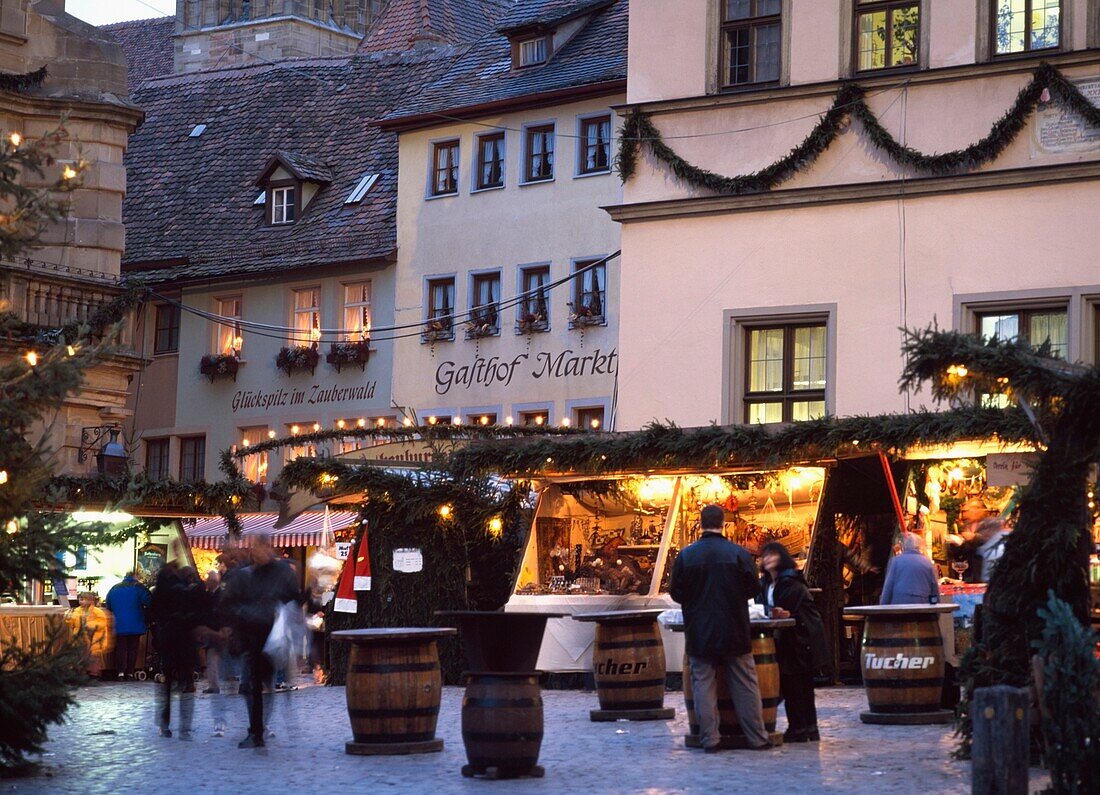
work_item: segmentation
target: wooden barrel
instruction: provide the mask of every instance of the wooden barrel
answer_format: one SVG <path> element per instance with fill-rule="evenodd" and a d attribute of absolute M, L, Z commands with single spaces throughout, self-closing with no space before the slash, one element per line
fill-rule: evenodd
<path fill-rule="evenodd" d="M 435 743 L 441 749 L 442 742 L 434 740 L 440 705 L 442 681 L 436 641 L 412 638 L 379 644 L 353 644 L 349 661 L 346 691 L 347 704 L 354 740 L 346 746 L 349 753 L 398 753 L 424 750 L 424 744 Z"/>
<path fill-rule="evenodd" d="M 760 634 L 753 638 L 752 649 L 762 704 L 766 732 L 773 733 L 775 729 L 780 698 L 779 673 L 774 640 L 772 634 Z M 720 735 L 724 739 L 728 737 L 734 746 L 748 743 L 738 721 L 725 676 L 719 671 L 717 675 L 717 685 Z M 683 668 L 683 689 L 689 724 L 688 746 L 694 746 L 699 744 L 699 725 L 694 702 L 689 659 L 685 653 Z"/>
<path fill-rule="evenodd" d="M 600 709 L 614 711 L 663 709 L 666 669 L 663 643 L 657 622 L 651 616 L 636 620 L 600 622 L 596 625 L 593 667 Z"/>
<path fill-rule="evenodd" d="M 904 616 L 869 616 L 865 626 L 861 657 L 861 669 L 871 713 L 890 715 L 940 712 L 944 670 L 943 644 L 936 613 L 915 613 Z"/>
<path fill-rule="evenodd" d="M 480 774 L 492 769 L 502 778 L 529 774 L 536 766 L 543 736 L 543 706 L 537 673 L 469 673 L 461 713 L 461 729 L 469 765 L 463 772 L 468 775 Z"/>

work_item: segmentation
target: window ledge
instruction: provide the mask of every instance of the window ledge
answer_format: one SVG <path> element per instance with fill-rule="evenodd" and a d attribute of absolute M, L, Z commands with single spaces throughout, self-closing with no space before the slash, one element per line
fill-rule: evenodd
<path fill-rule="evenodd" d="M 599 171 L 581 172 L 574 174 L 574 179 L 580 179 L 592 177 L 605 176 L 611 175 L 613 173 L 611 169 Z"/>
<path fill-rule="evenodd" d="M 550 177 L 550 178 L 535 180 L 523 181 L 519 182 L 519 187 L 525 187 L 552 183 L 556 181 L 556 177 Z"/>
<path fill-rule="evenodd" d="M 179 349 L 170 351 L 154 352 L 153 354 L 153 358 L 163 358 L 171 356 L 179 357 Z"/>
<path fill-rule="evenodd" d="M 504 184 L 479 188 L 474 188 L 470 190 L 471 195 L 496 191 L 504 190 L 506 186 L 505 184 Z"/>
<path fill-rule="evenodd" d="M 598 320 L 594 319 L 588 322 L 580 323 L 571 321 L 568 327 L 572 330 L 582 330 L 590 328 L 602 328 L 607 327 L 608 322 L 606 317 L 602 317 Z"/>
<path fill-rule="evenodd" d="M 430 193 L 425 196 L 425 200 L 429 201 L 448 198 L 454 197 L 459 195 L 459 191 L 455 190 L 457 191 L 447 193 L 433 194 Z"/>

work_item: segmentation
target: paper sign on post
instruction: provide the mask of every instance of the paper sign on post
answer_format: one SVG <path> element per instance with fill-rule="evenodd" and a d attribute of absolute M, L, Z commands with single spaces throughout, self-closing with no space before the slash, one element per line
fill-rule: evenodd
<path fill-rule="evenodd" d="M 407 573 L 415 573 L 423 570 L 423 556 L 420 548 L 399 548 L 393 550 L 393 569 L 396 572 Z"/>
<path fill-rule="evenodd" d="M 1037 458 L 1036 454 L 1016 453 L 992 453 L 987 456 L 986 464 L 987 468 L 987 482 L 989 486 L 1002 487 L 1020 485 L 1026 485 L 1030 480 Z"/>
<path fill-rule="evenodd" d="M 352 543 L 348 542 L 338 542 L 335 544 L 336 552 L 336 557 L 340 560 L 348 560 L 352 546 Z"/>

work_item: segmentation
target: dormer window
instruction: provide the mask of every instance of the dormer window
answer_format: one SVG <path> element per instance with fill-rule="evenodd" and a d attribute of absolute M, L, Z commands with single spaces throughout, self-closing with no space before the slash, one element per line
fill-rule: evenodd
<path fill-rule="evenodd" d="M 252 204 L 266 207 L 264 211 L 267 224 L 274 226 L 290 225 L 298 221 L 317 194 L 332 182 L 332 171 L 327 165 L 301 153 L 278 151 L 268 162 L 256 183 L 263 191 Z"/>
<path fill-rule="evenodd" d="M 548 37 L 544 36 L 539 37 L 518 42 L 518 67 L 526 67 L 541 64 L 546 62 L 548 58 L 549 42 Z"/>
<path fill-rule="evenodd" d="M 271 187 L 270 216 L 270 223 L 274 225 L 292 224 L 295 220 L 297 215 L 297 187 L 293 185 Z"/>

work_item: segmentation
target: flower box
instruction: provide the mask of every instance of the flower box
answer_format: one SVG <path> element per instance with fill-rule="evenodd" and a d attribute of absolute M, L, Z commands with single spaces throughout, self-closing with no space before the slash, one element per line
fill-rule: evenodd
<path fill-rule="evenodd" d="M 320 355 L 316 343 L 309 345 L 302 345 L 282 348 L 279 352 L 276 359 L 276 366 L 290 376 L 295 370 L 308 371 L 312 376 L 320 359 Z"/>
<path fill-rule="evenodd" d="M 438 341 L 443 341 L 454 340 L 453 327 L 449 320 L 434 320 L 428 322 L 422 336 L 423 343 L 434 343 Z"/>
<path fill-rule="evenodd" d="M 570 324 L 572 328 L 581 328 L 606 324 L 605 317 L 601 312 L 597 312 L 588 306 L 582 306 L 578 308 L 574 308 L 574 304 L 570 304 L 571 311 L 570 320 Z"/>
<path fill-rule="evenodd" d="M 490 307 L 473 311 L 470 319 L 465 324 L 465 333 L 466 339 L 479 339 L 498 334 L 497 314 L 495 308 Z"/>
<path fill-rule="evenodd" d="M 370 355 L 369 340 L 331 343 L 330 349 L 326 357 L 327 362 L 340 372 L 343 366 L 357 365 L 364 371 Z"/>
<path fill-rule="evenodd" d="M 516 332 L 522 334 L 529 334 L 549 331 L 549 325 L 544 315 L 541 313 L 527 313 L 520 317 L 516 324 Z"/>
<path fill-rule="evenodd" d="M 203 356 L 200 361 L 200 373 L 209 378 L 212 384 L 218 377 L 230 377 L 235 383 L 240 361 L 236 354 L 209 354 Z"/>

